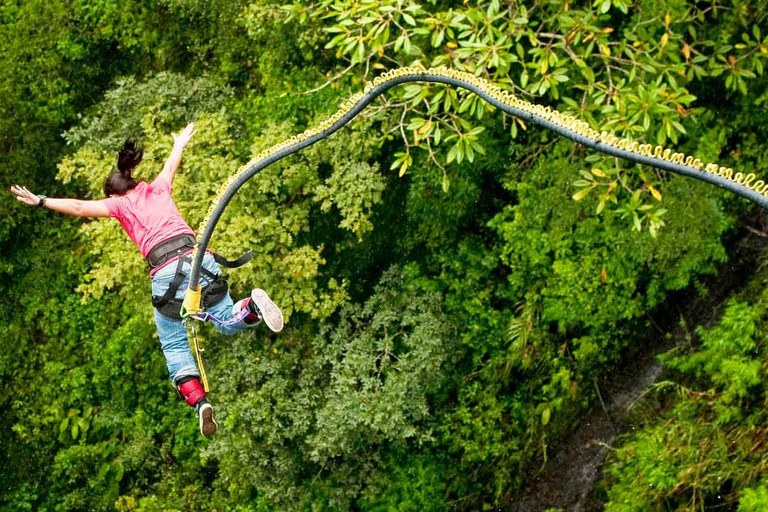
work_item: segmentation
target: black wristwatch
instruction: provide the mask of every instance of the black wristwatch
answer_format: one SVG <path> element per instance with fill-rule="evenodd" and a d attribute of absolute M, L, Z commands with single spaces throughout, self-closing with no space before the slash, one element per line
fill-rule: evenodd
<path fill-rule="evenodd" d="M 47 197 L 43 195 L 39 195 L 37 196 L 39 200 L 38 206 L 43 207 L 45 207 L 45 204 Z"/>

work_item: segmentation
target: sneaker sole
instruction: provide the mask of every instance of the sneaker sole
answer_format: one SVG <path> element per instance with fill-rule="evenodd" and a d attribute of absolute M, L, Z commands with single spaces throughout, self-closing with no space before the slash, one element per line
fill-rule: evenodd
<path fill-rule="evenodd" d="M 274 332 L 281 332 L 284 326 L 284 322 L 282 313 L 279 307 L 273 302 L 271 300 L 266 292 L 261 289 L 254 289 L 251 296 L 253 301 L 261 312 L 263 320 L 267 327 Z"/>
<path fill-rule="evenodd" d="M 206 404 L 201 407 L 200 413 L 200 429 L 203 436 L 208 437 L 212 436 L 217 430 L 217 424 L 213 416 L 213 408 L 210 404 Z"/>

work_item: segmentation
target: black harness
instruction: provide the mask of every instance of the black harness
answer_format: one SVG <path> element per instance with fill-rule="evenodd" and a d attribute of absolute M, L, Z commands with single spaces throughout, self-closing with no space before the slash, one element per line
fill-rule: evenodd
<path fill-rule="evenodd" d="M 190 235 L 180 235 L 162 242 L 153 248 L 147 255 L 146 260 L 150 271 L 175 258 L 179 258 L 174 279 L 163 296 L 152 296 L 152 303 L 159 313 L 169 318 L 178 320 L 182 318 L 180 313 L 183 300 L 176 298 L 177 291 L 187 275 L 183 269 L 184 263 L 191 263 L 190 252 L 194 249 L 196 242 L 194 237 Z M 221 274 L 214 274 L 201 266 L 201 273 L 206 277 L 208 282 L 202 287 L 202 303 L 204 309 L 216 304 L 225 298 L 228 290 L 228 283 Z M 253 251 L 248 251 L 236 260 L 232 261 L 212 252 L 215 261 L 220 265 L 227 268 L 236 268 L 242 266 L 253 258 Z"/>

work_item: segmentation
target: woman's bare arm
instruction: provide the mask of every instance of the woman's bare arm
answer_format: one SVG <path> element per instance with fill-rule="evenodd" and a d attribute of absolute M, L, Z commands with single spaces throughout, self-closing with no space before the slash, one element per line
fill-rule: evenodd
<path fill-rule="evenodd" d="M 180 165 L 183 151 L 190 140 L 196 133 L 194 129 L 194 123 L 189 123 L 178 136 L 173 132 L 174 145 L 172 151 L 165 163 L 162 171 L 158 177 L 164 180 L 171 186 L 175 175 Z"/>
<path fill-rule="evenodd" d="M 94 201 L 92 200 L 83 200 L 67 198 L 46 198 L 44 206 L 49 209 L 70 215 L 85 217 L 110 217 L 110 212 L 103 200 Z M 39 197 L 32 193 L 25 187 L 15 185 L 9 190 L 16 195 L 17 200 L 29 205 L 34 206 L 39 205 L 40 201 Z"/>

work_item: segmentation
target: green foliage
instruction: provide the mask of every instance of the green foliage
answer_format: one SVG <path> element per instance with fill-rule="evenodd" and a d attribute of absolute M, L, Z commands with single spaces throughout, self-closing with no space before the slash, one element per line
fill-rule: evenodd
<path fill-rule="evenodd" d="M 350 304 L 341 309 L 338 321 L 309 341 L 297 330 L 256 355 L 241 359 L 242 343 L 237 343 L 217 361 L 219 385 L 218 400 L 223 406 L 228 439 L 214 442 L 209 454 L 218 457 L 231 485 L 246 495 L 259 489 L 281 508 L 311 502 L 326 503 L 331 509 L 346 508 L 368 481 L 383 472 L 381 458 L 393 447 L 428 445 L 433 436 L 433 400 L 448 381 L 455 333 L 452 323 L 442 314 L 440 295 L 420 288 L 411 269 L 391 269 L 385 273 L 371 298 L 362 306 Z M 239 471 L 243 464 L 249 466 L 249 472 Z M 311 478 L 319 472 L 324 478 Z"/>
<path fill-rule="evenodd" d="M 420 3 L 398 0 L 356 3 L 345 0 L 325 0 L 309 6 L 251 4 L 248 23 L 283 22 L 308 27 L 313 41 L 325 40 L 315 33 L 319 26 L 327 35 L 324 48 L 335 50 L 336 57 L 349 65 L 334 79 L 364 67 L 364 79 L 377 70 L 419 61 L 428 66 L 448 65 L 492 80 L 511 91 L 586 119 L 594 129 L 614 131 L 621 137 L 644 140 L 653 144 L 678 143 L 695 126 L 691 122 L 702 109 L 690 108 L 697 97 L 688 90 L 715 76 L 728 91 L 748 95 L 748 82 L 762 76 L 768 41 L 750 16 L 739 9 L 731 11 L 679 3 L 674 6 L 627 2 L 595 1 L 593 6 L 542 2 L 531 8 L 514 1 L 509 6 L 490 0 L 456 8 L 450 3 Z M 400 111 L 389 115 L 393 129 L 401 134 L 407 151 L 398 153 L 392 165 L 402 176 L 413 163 L 411 148 L 425 149 L 434 165 L 470 162 L 494 145 L 480 137 L 488 122 L 489 106 L 472 94 L 433 84 L 408 84 L 395 94 Z M 609 202 L 622 203 L 617 210 L 632 218 L 638 231 L 642 226 L 640 211 L 653 235 L 665 224 L 660 218 L 667 210 L 656 206 L 653 199 L 660 201 L 659 182 L 636 169 L 625 169 L 610 158 L 596 156 L 593 160 L 613 170 L 610 177 L 603 172 L 602 185 L 608 187 L 598 208 L 598 214 Z M 527 127 L 522 120 L 509 120 L 512 137 Z M 595 189 L 592 185 L 573 196 L 576 201 Z M 710 30 L 715 19 L 723 32 Z M 450 180 L 444 170 L 445 190 Z"/>
<path fill-rule="evenodd" d="M 738 512 L 758 512 L 767 508 L 768 508 L 768 487 L 767 489 L 763 483 L 759 487 L 752 489 L 745 489 L 741 494 L 739 505 Z"/>
<path fill-rule="evenodd" d="M 426 452 L 425 456 L 415 456 L 409 453 L 395 453 L 384 458 L 383 465 L 388 471 L 366 491 L 363 498 L 358 500 L 357 507 L 363 512 L 389 512 L 394 510 L 406 512 L 415 512 L 423 510 L 440 511 L 450 509 L 444 498 L 446 492 L 445 477 L 445 460 L 439 454 Z"/>
<path fill-rule="evenodd" d="M 685 373 L 690 373 L 697 378 L 708 377 L 714 386 L 722 393 L 717 402 L 717 421 L 728 424 L 735 416 L 739 416 L 750 398 L 755 387 L 761 383 L 762 362 L 754 358 L 757 347 L 756 338 L 760 316 L 751 305 L 745 303 L 731 302 L 716 327 L 710 330 L 698 329 L 698 333 L 701 339 L 701 349 L 690 356 L 669 358 L 666 363 L 672 368 Z"/>
<path fill-rule="evenodd" d="M 752 284 L 752 290 L 759 290 L 757 297 L 748 301 L 732 300 L 715 326 L 708 329 L 698 328 L 701 344 L 692 354 L 681 355 L 675 352 L 663 358 L 691 387 L 668 383 L 679 391 L 671 409 L 662 412 L 659 418 L 628 438 L 615 455 L 608 472 L 611 477 L 607 491 L 610 500 L 605 509 L 611 511 L 645 510 L 650 509 L 692 511 L 722 503 L 739 503 L 739 510 L 763 510 L 765 502 L 765 489 L 761 486 L 751 490 L 768 471 L 761 447 L 766 432 L 762 426 L 766 420 L 764 407 L 766 362 L 763 353 L 766 311 L 765 276 L 759 274 Z"/>
<path fill-rule="evenodd" d="M 73 222 L 0 196 L 0 306 L 7 342 L 0 356 L 1 397 L 1 510 L 233 510 L 473 510 L 504 507 L 530 474 L 545 465 L 550 445 L 568 433 L 592 400 L 592 380 L 607 367 L 632 358 L 639 337 L 672 291 L 688 289 L 727 260 L 725 242 L 746 206 L 711 187 L 600 156 L 515 119 L 502 116 L 472 95 L 436 85 L 413 84 L 393 90 L 345 130 L 266 170 L 241 188 L 218 225 L 212 247 L 228 257 L 253 248 L 256 260 L 229 276 L 235 297 L 256 286 L 267 289 L 284 310 L 288 329 L 278 337 L 259 329 L 230 339 L 203 329 L 203 343 L 221 430 L 213 441 L 201 440 L 190 410 L 175 400 L 155 335 L 144 263 L 114 220 Z M 199 132 L 185 153 L 172 197 L 195 229 L 221 183 L 256 153 L 326 119 L 346 96 L 382 70 L 404 64 L 447 65 L 491 79 L 518 95 L 581 116 L 594 127 L 652 143 L 676 142 L 684 152 L 767 176 L 764 60 L 765 8 L 761 2 L 712 3 L 611 0 L 592 2 L 437 2 L 324 0 L 306 3 L 157 0 L 34 1 L 0 5 L 0 152 L 0 183 L 26 183 L 34 192 L 97 199 L 123 138 L 139 137 L 146 158 L 134 175 L 153 180 L 171 147 L 170 133 L 193 119 Z M 664 425 L 652 425 L 616 452 L 608 491 L 612 510 L 670 509 L 703 504 L 760 508 L 765 468 L 754 447 L 763 442 L 763 302 L 761 290 L 730 303 L 721 323 L 700 331 L 701 351 L 671 354 L 667 361 L 684 383 Z"/>

